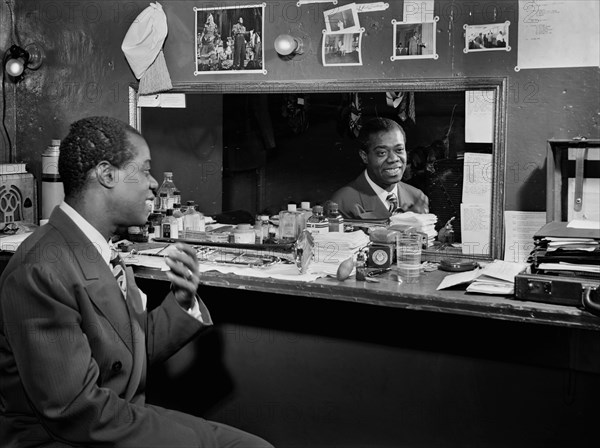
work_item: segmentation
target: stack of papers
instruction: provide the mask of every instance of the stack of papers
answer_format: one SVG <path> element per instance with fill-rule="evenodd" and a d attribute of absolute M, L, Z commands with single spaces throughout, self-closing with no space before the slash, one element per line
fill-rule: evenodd
<path fill-rule="evenodd" d="M 314 244 L 314 250 L 313 261 L 309 264 L 308 273 L 323 273 L 331 276 L 335 276 L 339 265 L 343 261 L 349 258 L 354 258 L 360 249 L 369 244 L 369 238 L 362 230 L 351 232 L 333 232 L 321 234 L 313 234 Z"/>
<path fill-rule="evenodd" d="M 417 232 L 426 233 L 428 240 L 428 246 L 432 245 L 434 240 L 437 235 L 437 231 L 435 229 L 435 225 L 437 222 L 437 216 L 434 214 L 419 214 L 412 212 L 394 214 L 390 218 L 390 225 L 392 226 L 396 224 L 414 227 Z"/>
<path fill-rule="evenodd" d="M 550 275 L 578 277 L 600 278 L 600 227 L 576 225 L 572 222 L 568 224 L 564 222 L 552 222 L 547 224 L 534 235 L 534 249 L 531 256 L 535 273 Z M 582 220 L 583 225 L 588 223 Z"/>
<path fill-rule="evenodd" d="M 437 288 L 439 290 L 454 286 L 461 284 L 470 283 L 466 290 L 468 292 L 498 295 L 510 295 L 514 294 L 514 286 L 515 276 L 525 270 L 529 264 L 525 263 L 520 263 L 496 260 L 482 269 L 478 269 L 446 276 Z"/>

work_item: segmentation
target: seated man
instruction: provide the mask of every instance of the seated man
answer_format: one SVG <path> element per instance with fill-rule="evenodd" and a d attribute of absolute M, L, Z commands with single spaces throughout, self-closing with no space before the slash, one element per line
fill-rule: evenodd
<path fill-rule="evenodd" d="M 385 118 L 374 118 L 363 124 L 358 137 L 360 145 L 359 155 L 366 165 L 366 170 L 353 181 L 335 192 L 331 200 L 339 205 L 339 210 L 344 217 L 350 219 L 384 219 L 400 211 L 404 212 L 411 211 L 418 213 L 428 213 L 428 199 L 422 191 L 401 181 L 407 162 L 407 155 L 405 145 L 405 133 L 401 126 L 393 120 Z"/>
<path fill-rule="evenodd" d="M 154 447 L 273 448 L 270 444 L 255 436 L 229 426 L 146 403 L 144 391 L 148 366 L 166 359 L 187 343 L 199 332 L 212 324 L 209 312 L 196 293 L 200 275 L 195 249 L 180 242 L 166 260 L 171 291 L 161 304 L 149 313 L 146 308 L 146 296 L 137 286 L 132 272 L 108 243 L 117 228 L 145 224 L 158 183 L 150 173 L 150 150 L 144 138 L 128 125 L 110 117 L 93 117 L 76 121 L 61 144 L 58 170 L 64 183 L 65 201 L 54 209 L 48 222 L 27 238 L 12 257 L 0 279 L 0 445 L 4 447 Z M 191 391 L 210 385 L 190 384 Z"/>

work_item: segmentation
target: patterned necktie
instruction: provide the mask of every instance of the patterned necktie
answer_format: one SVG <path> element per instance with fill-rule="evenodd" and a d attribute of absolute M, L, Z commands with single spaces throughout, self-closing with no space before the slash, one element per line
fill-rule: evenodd
<path fill-rule="evenodd" d="M 389 209 L 389 213 L 392 214 L 397 210 L 398 206 L 398 200 L 395 194 L 391 193 L 386 197 L 386 201 L 390 204 Z"/>
<path fill-rule="evenodd" d="M 127 292 L 127 283 L 125 269 L 125 265 L 118 252 L 111 248 L 111 255 L 110 264 L 112 272 L 120 288 L 124 298 L 126 298 Z"/>

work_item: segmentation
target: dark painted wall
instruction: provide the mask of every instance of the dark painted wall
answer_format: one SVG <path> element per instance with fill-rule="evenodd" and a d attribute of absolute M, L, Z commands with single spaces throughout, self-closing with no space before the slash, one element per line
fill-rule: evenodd
<path fill-rule="evenodd" d="M 269 356 L 253 351 L 252 342 L 237 342 L 231 334 L 215 353 L 227 359 L 223 371 L 238 385 L 241 396 L 216 393 L 216 404 L 208 414 L 263 433 L 274 441 L 327 446 L 344 439 L 344 434 L 361 434 L 361 424 L 368 424 L 370 434 L 383 434 L 380 445 L 398 446 L 388 441 L 397 434 L 410 445 L 460 446 L 462 440 L 475 445 L 544 446 L 575 446 L 568 441 L 575 437 L 581 446 L 592 442 L 590 432 L 581 422 L 587 422 L 598 397 L 597 376 L 578 378 L 576 396 L 572 396 L 573 378 L 563 370 L 522 367 L 518 360 L 486 361 L 486 353 L 476 350 L 455 356 L 446 344 L 389 348 L 388 333 L 379 333 L 373 341 L 362 330 L 365 317 L 380 319 L 367 310 L 324 313 L 326 320 L 319 318 L 320 307 L 307 309 L 298 301 L 289 309 L 281 305 L 269 321 L 294 325 L 287 312 L 307 316 L 301 323 L 309 328 L 317 317 L 317 335 L 341 323 L 352 331 L 334 334 L 336 344 L 306 342 L 294 347 L 287 343 L 290 327 L 279 327 Z M 517 1 L 495 2 L 460 1 L 436 2 L 439 60 L 391 62 L 392 18 L 401 18 L 401 2 L 391 1 L 389 11 L 363 14 L 363 67 L 322 67 L 319 54 L 324 5 L 295 8 L 295 2 L 269 2 L 264 38 L 268 75 L 225 75 L 221 77 L 193 77 L 193 8 L 208 1 L 163 1 L 171 26 L 165 53 L 173 81 L 199 83 L 215 79 L 240 82 L 261 80 L 318 81 L 322 79 L 440 78 L 498 76 L 508 78 L 506 209 L 515 210 L 544 210 L 546 139 L 582 136 L 599 138 L 599 68 L 526 70 L 516 73 Z M 41 154 L 50 139 L 65 136 L 70 122 L 87 115 L 105 114 L 128 120 L 128 85 L 135 80 L 119 47 L 131 22 L 149 1 L 62 1 L 20 0 L 17 5 L 17 26 L 22 42 L 41 41 L 46 49 L 45 64 L 16 87 L 17 130 L 13 135 L 18 159 L 29 163 L 36 177 L 40 177 Z M 511 20 L 511 51 L 463 55 L 462 25 Z M 292 30 L 310 38 L 310 50 L 297 60 L 285 62 L 276 57 L 271 43 L 278 34 Z M 456 320 L 436 328 L 430 314 L 415 313 L 428 328 L 422 334 L 442 339 L 463 324 Z M 238 331 L 235 315 L 230 317 L 233 327 L 223 326 L 221 332 L 249 331 L 257 325 L 245 320 Z M 551 354 L 556 341 L 549 339 L 529 348 Z M 309 394 L 313 384 L 322 390 L 332 385 L 324 402 Z M 2 1 L 1 49 L 7 48 L 5 7 Z M 528 327 L 522 339 L 535 338 L 542 327 Z M 299 409 L 279 412 L 276 406 L 298 402 Z M 171 383 L 153 385 L 164 394 L 171 394 Z M 214 318 L 227 323 L 228 308 L 216 313 Z M 399 412 L 400 420 L 390 415 L 369 419 L 376 413 Z M 208 305 L 218 307 L 219 289 Z M 501 351 L 501 343 L 492 344 L 493 357 Z M 288 303 L 292 299 L 277 295 L 275 303 Z M 497 333 L 510 332 L 510 327 L 498 325 Z M 261 417 L 260 412 L 276 412 L 274 417 Z M 213 366 L 200 363 L 205 374 Z M 357 447 L 374 441 L 360 439 Z M 467 344 L 466 339 L 458 337 L 457 344 Z M 436 434 L 432 427 L 440 426 L 443 432 Z M 4 147 L 2 158 L 6 161 L 8 149 Z M 305 331 L 296 327 L 294 337 Z M 393 314 L 402 320 L 403 312 Z M 248 301 L 261 299 L 244 296 Z M 535 422 L 533 433 L 529 419 Z"/>
<path fill-rule="evenodd" d="M 323 67 L 320 60 L 320 41 L 324 25 L 322 11 L 329 8 L 324 3 L 296 8 L 295 2 L 267 2 L 264 36 L 267 75 L 194 75 L 194 5 L 216 5 L 216 2 L 163 1 L 169 22 L 169 36 L 164 50 L 173 82 L 192 82 L 200 84 L 204 81 L 252 81 L 287 80 L 292 81 L 345 79 L 410 78 L 418 77 L 439 78 L 501 76 L 508 79 L 506 206 L 508 210 L 544 210 L 546 140 L 550 138 L 572 138 L 580 135 L 599 137 L 600 71 L 596 68 L 555 69 L 514 71 L 517 58 L 517 1 L 491 2 L 435 1 L 435 13 L 439 16 L 437 40 L 438 60 L 390 61 L 392 33 L 391 18 L 401 19 L 402 1 L 391 2 L 388 11 L 361 14 L 360 19 L 366 30 L 363 40 L 363 67 Z M 17 130 L 15 138 L 19 159 L 29 162 L 35 175 L 39 178 L 41 153 L 51 138 L 64 136 L 70 122 L 85 115 L 108 114 L 127 120 L 128 85 L 135 80 L 120 49 L 121 41 L 134 18 L 148 3 L 144 1 L 62 2 L 44 2 L 37 0 L 22 0 L 17 4 L 17 28 L 24 44 L 34 41 L 42 42 L 47 50 L 44 66 L 36 72 L 30 72 L 17 89 Z M 462 25 L 505 21 L 509 19 L 511 52 L 463 53 L 464 41 Z M 272 43 L 281 32 L 293 32 L 304 36 L 308 43 L 308 51 L 294 61 L 282 61 L 275 54 Z M 235 3 L 219 2 L 222 6 Z"/>

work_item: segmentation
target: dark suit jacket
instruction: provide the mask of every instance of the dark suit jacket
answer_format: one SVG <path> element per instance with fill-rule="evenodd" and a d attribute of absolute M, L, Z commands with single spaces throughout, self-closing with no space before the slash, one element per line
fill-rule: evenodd
<path fill-rule="evenodd" d="M 57 207 L 47 223 L 25 240 L 10 261 L 0 280 L 0 445 L 4 447 L 63 446 L 95 446 L 111 441 L 119 441 L 111 446 L 152 447 L 201 446 L 199 436 L 190 426 L 191 416 L 145 404 L 144 391 L 147 363 L 164 360 L 183 346 L 205 325 L 188 315 L 170 293 L 159 307 L 148 313 L 144 309 L 131 269 L 127 268 L 128 295 L 125 301 L 109 268 L 84 234 L 63 211 Z M 211 325 L 209 313 L 200 301 L 203 318 Z"/>
<path fill-rule="evenodd" d="M 379 198 L 366 179 L 365 172 L 363 172 L 353 181 L 340 189 L 334 193 L 331 200 L 338 204 L 340 213 L 347 219 L 384 219 L 390 216 L 389 211 L 384 204 Z M 400 182 L 398 183 L 399 201 L 399 208 L 404 212 L 412 211 L 416 213 L 429 213 L 428 199 L 422 191 L 410 185 Z"/>

